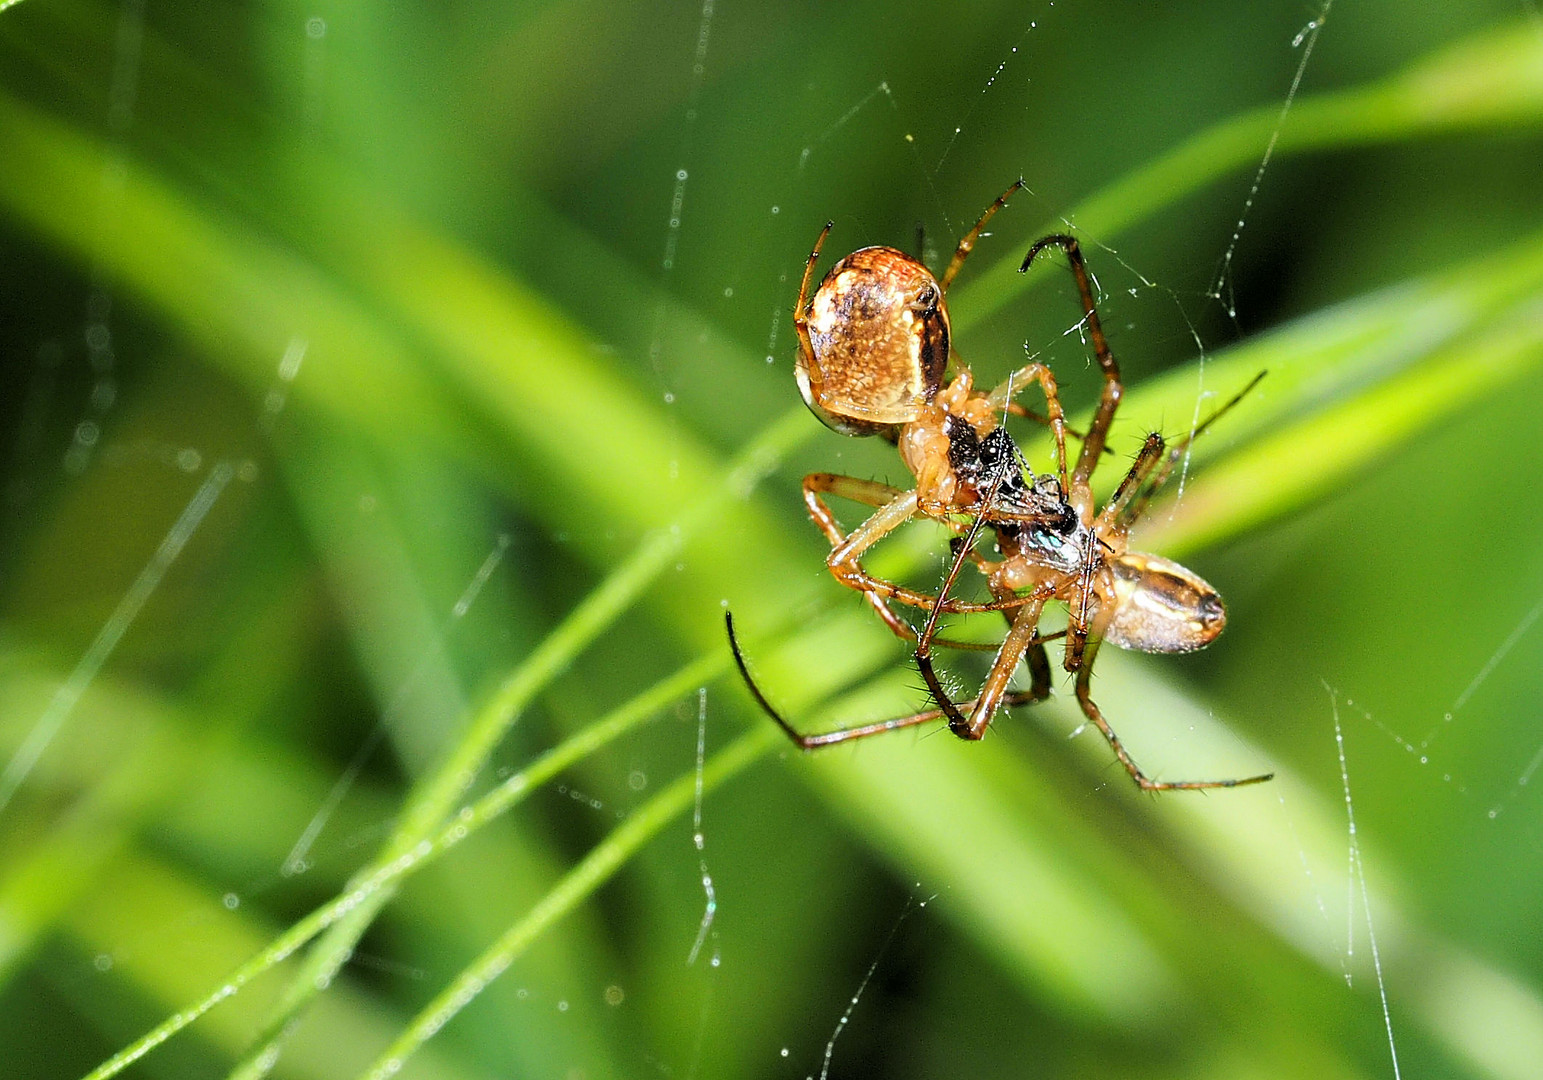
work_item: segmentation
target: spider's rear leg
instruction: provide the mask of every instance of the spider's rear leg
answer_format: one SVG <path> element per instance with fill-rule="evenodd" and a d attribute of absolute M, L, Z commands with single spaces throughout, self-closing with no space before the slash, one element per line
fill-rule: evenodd
<path fill-rule="evenodd" d="M 1130 468 L 1101 512 L 1098 519 L 1098 528 L 1107 528 L 1112 521 L 1125 521 L 1124 516 L 1141 486 L 1159 467 L 1164 455 L 1165 443 L 1161 435 L 1155 432 L 1148 435 Z"/>
<path fill-rule="evenodd" d="M 1189 781 L 1154 781 L 1144 773 L 1125 749 L 1121 741 L 1092 698 L 1090 692 L 1092 668 L 1100 643 L 1099 638 L 1093 637 L 1088 640 L 1076 681 L 1076 695 L 1084 716 L 1098 728 L 1133 781 L 1144 791 L 1183 790 L 1198 790 L 1239 787 L 1264 782 L 1273 778 L 1273 772 L 1240 779 Z"/>
<path fill-rule="evenodd" d="M 1173 468 L 1195 440 L 1209 428 L 1214 422 L 1234 407 L 1259 384 L 1268 372 L 1261 371 L 1235 395 L 1203 420 L 1185 437 L 1170 447 L 1143 490 L 1119 513 L 1118 520 L 1121 525 L 1128 526 L 1139 518 L 1150 501 L 1167 480 Z"/>

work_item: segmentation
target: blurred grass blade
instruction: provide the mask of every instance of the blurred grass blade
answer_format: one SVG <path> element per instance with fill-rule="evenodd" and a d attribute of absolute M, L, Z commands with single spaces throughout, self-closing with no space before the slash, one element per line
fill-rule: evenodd
<path fill-rule="evenodd" d="M 673 525 L 654 534 L 566 616 L 473 716 L 465 732 L 432 772 L 414 784 L 399 821 L 378 857 L 354 879 L 367 880 L 426 845 L 485 766 L 489 755 L 536 694 L 619 616 L 677 555 L 683 545 L 702 527 L 716 521 L 725 505 L 744 496 L 791 442 L 803 437 L 803 426 L 783 419 L 746 447 L 712 490 Z M 232 1074 L 238 1076 L 263 1076 L 295 1014 L 331 982 L 394 889 L 385 887 L 371 891 L 356 907 L 330 926 L 304 959 L 258 1045 Z"/>
<path fill-rule="evenodd" d="M 585 856 L 531 912 L 517 922 L 425 1006 L 364 1076 L 378 1080 L 397 1075 L 405 1061 L 511 965 L 534 940 L 591 895 L 664 826 L 691 806 L 699 791 L 705 795 L 742 771 L 784 738 L 778 729 L 763 723 L 705 761 L 699 773 L 684 773 L 631 813 L 623 823 Z"/>
<path fill-rule="evenodd" d="M 1497 31 L 1489 31 L 1459 42 L 1379 82 L 1328 93 L 1298 96 L 1273 148 L 1276 157 L 1304 151 L 1371 145 L 1450 133 L 1543 123 L 1543 38 L 1534 19 L 1524 19 Z M 1272 104 L 1215 125 L 1084 201 L 1060 220 L 1047 221 L 1038 232 L 1062 231 L 1067 223 L 1092 243 L 1111 240 L 1116 234 L 1225 175 L 1258 163 L 1280 119 L 1280 106 Z M 1019 257 L 1003 256 L 959 286 L 954 330 L 967 330 L 1023 294 L 1029 286 L 1028 275 L 1018 274 Z"/>
<path fill-rule="evenodd" d="M 259 976 L 285 962 L 309 942 L 347 916 L 374 895 L 394 886 L 400 879 L 420 871 L 578 761 L 654 717 L 664 708 L 724 672 L 729 659 L 721 650 L 692 663 L 542 755 L 534 763 L 501 781 L 497 787 L 451 818 L 427 844 L 402 857 L 355 878 L 349 890 L 300 919 L 234 970 L 218 987 L 182 1009 L 93 1070 L 86 1080 L 107 1080 L 241 990 Z"/>

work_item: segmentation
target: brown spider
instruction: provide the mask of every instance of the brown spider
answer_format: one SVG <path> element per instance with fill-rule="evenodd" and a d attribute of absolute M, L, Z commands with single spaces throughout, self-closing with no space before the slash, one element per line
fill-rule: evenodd
<path fill-rule="evenodd" d="M 1145 791 L 1231 787 L 1269 780 L 1273 774 L 1218 781 L 1156 781 L 1144 775 L 1090 696 L 1091 670 L 1101 642 L 1151 653 L 1188 652 L 1208 645 L 1224 628 L 1225 610 L 1218 592 L 1191 571 L 1163 557 L 1128 550 L 1127 534 L 1194 438 L 1256 385 L 1261 375 L 1173 447 L 1151 433 L 1110 500 L 1099 511 L 1089 484 L 1123 392 L 1119 370 L 1103 333 L 1078 242 L 1067 234 L 1046 235 L 1030 248 L 1020 273 L 1046 248 L 1061 248 L 1073 272 L 1104 386 L 1092 422 L 1069 470 L 1064 416 L 1054 376 L 1044 364 L 1027 363 L 989 393 L 975 391 L 971 371 L 951 355 L 945 293 L 991 217 L 1022 184 L 1021 179 L 994 202 L 960 243 L 940 282 L 918 260 L 890 247 L 866 247 L 837 262 L 809 300 L 811 274 L 832 224 L 825 225 L 806 264 L 794 318 L 801 348 L 795 375 L 806 405 L 831 428 L 849 435 L 879 435 L 894 443 L 917 482 L 910 492 L 854 477 L 815 472 L 802 481 L 808 513 L 833 546 L 826 563 L 837 580 L 862 593 L 896 636 L 916 642 L 915 661 L 938 707 L 911 715 L 810 735 L 799 733 L 770 705 L 750 675 L 728 618 L 729 639 L 741 674 L 758 703 L 800 748 L 811 749 L 941 719 L 962 739 L 980 740 L 998 709 L 1042 700 L 1051 692 L 1046 641 L 1065 636 L 1064 668 L 1075 675 L 1076 699 L 1134 781 Z M 871 575 L 859 563 L 865 551 L 916 515 L 928 517 L 955 531 L 955 556 L 942 588 L 935 597 Z M 978 697 L 957 706 L 942 686 L 930 658 L 934 646 L 997 649 Z M 1049 426 L 1056 448 L 1056 474 L 1035 476 L 1001 423 L 1008 413 L 1031 417 Z M 936 638 L 940 614 L 1002 611 L 1010 629 L 997 647 Z M 973 604 L 947 595 L 967 560 L 983 573 L 993 601 Z M 821 495 L 835 495 L 878 508 L 862 525 L 845 535 Z M 1037 628 L 1046 604 L 1054 599 L 1067 604 L 1068 629 L 1042 637 Z M 1016 391 L 1038 382 L 1047 403 L 1043 418 L 1012 402 Z M 930 612 L 919 636 L 890 606 L 892 600 Z M 992 529 L 1000 559 L 988 559 L 973 549 L 982 531 Z M 1031 688 L 1012 692 L 1008 684 L 1021 660 L 1030 668 Z"/>

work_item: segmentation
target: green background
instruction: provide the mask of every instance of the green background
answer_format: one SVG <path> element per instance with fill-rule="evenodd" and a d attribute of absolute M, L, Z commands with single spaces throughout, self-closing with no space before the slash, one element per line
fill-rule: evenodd
<path fill-rule="evenodd" d="M 1539 393 L 1543 391 L 1543 17 L 1534 3 L 1339 0 L 1315 39 L 1304 4 L 517 3 L 184 5 L 28 0 L 0 9 L 0 752 L 0 1057 L 9 1076 L 78 1077 L 161 1023 L 180 1031 L 130 1066 L 131 1076 L 352 1077 L 397 1054 L 408 1077 L 805 1077 L 829 1064 L 830 1076 L 1366 1077 L 1404 1076 L 1531 1078 L 1543 1059 L 1543 809 L 1538 802 L 1543 656 Z M 1021 174 L 1029 185 L 995 221 L 950 297 L 959 352 L 989 382 L 1032 353 L 1051 362 L 1078 414 L 1097 392 L 1064 268 L 1013 273 L 1030 241 L 1052 228 L 1079 232 L 1131 391 L 1111 444 L 1123 460 L 1150 428 L 1176 434 L 1265 367 L 1265 383 L 1197 446 L 1178 499 L 1155 508 L 1140 542 L 1193 566 L 1228 598 L 1228 632 L 1194 657 L 1100 656 L 1098 697 L 1139 762 L 1168 779 L 1278 771 L 1274 783 L 1232 792 L 1141 797 L 1065 699 L 998 719 L 983 744 L 909 733 L 800 759 L 727 672 L 726 602 L 769 694 L 810 727 L 900 713 L 925 702 L 904 648 L 829 576 L 796 489 L 807 470 L 906 480 L 892 449 L 828 433 L 796 403 L 791 312 L 803 257 L 827 219 L 830 258 L 867 243 L 923 247 L 935 267 L 987 202 Z M 942 536 L 918 525 L 875 554 L 874 568 L 925 585 L 943 573 Z M 501 976 L 426 1027 L 479 959 Z M 300 920 L 382 866 L 356 909 Z M 706 872 L 718 905 L 695 963 Z M 948 659 L 961 686 L 980 676 L 979 658 Z M 698 738 L 708 757 L 694 843 Z M 454 813 L 514 776 L 497 805 Z"/>

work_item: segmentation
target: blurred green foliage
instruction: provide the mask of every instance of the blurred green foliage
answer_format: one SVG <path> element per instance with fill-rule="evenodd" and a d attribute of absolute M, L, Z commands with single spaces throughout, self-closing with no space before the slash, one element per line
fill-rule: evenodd
<path fill-rule="evenodd" d="M 180 6 L 29 0 L 0 7 L 0 400 L 7 441 L 0 566 L 0 1059 L 15 1076 L 77 1077 L 130 1046 L 130 1075 L 341 1077 L 401 1053 L 410 1077 L 832 1076 L 1365 1076 L 1408 1075 L 1531 1078 L 1543 1056 L 1538 699 L 1543 698 L 1543 498 L 1536 398 L 1543 385 L 1543 17 L 1516 3 L 1339 2 L 1315 38 L 1302 5 L 525 4 Z M 831 256 L 866 243 L 922 244 L 935 265 L 988 200 L 1020 174 L 1029 185 L 996 220 L 950 298 L 960 353 L 988 380 L 1043 353 L 1079 407 L 1096 391 L 1063 271 L 1014 272 L 1029 242 L 1050 227 L 1080 231 L 1131 391 L 1112 445 L 1123 456 L 1153 427 L 1174 433 L 1264 367 L 1266 383 L 1198 445 L 1178 498 L 1153 511 L 1144 542 L 1201 570 L 1229 599 L 1228 633 L 1194 658 L 1099 657 L 1099 698 L 1140 761 L 1159 776 L 1280 773 L 1260 789 L 1140 799 L 1064 699 L 999 720 L 984 744 L 902 735 L 799 759 L 729 677 L 721 610 L 731 605 L 770 695 L 810 725 L 919 707 L 903 647 L 827 574 L 796 485 L 812 469 L 905 480 L 892 449 L 828 434 L 795 402 L 790 311 L 809 242 L 833 218 Z M 875 569 L 935 582 L 947 548 L 923 525 L 876 553 Z"/>

